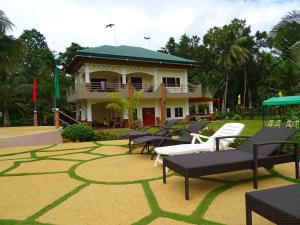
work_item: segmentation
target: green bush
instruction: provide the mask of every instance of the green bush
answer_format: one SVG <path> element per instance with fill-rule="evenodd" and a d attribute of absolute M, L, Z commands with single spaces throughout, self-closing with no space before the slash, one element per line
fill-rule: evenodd
<path fill-rule="evenodd" d="M 207 136 L 212 136 L 215 132 L 216 131 L 212 128 L 210 127 L 206 127 L 202 129 L 201 134 Z"/>
<path fill-rule="evenodd" d="M 96 139 L 99 141 L 110 140 L 114 140 L 125 139 L 119 134 L 111 133 L 103 131 L 99 130 L 101 131 L 97 131 L 96 134 Z"/>
<path fill-rule="evenodd" d="M 241 119 L 240 115 L 236 114 L 233 114 L 235 115 L 231 118 L 234 120 L 241 120 Z"/>
<path fill-rule="evenodd" d="M 88 141 L 94 141 L 96 138 L 95 131 L 86 125 L 82 124 L 75 124 L 73 125 L 68 126 L 63 130 L 62 135 L 63 136 L 61 137 L 70 139 L 72 141 L 81 141 L 79 142 Z"/>

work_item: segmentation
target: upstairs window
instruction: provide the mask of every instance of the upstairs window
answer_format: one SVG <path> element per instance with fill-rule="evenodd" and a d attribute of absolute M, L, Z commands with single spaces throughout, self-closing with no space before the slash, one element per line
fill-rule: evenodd
<path fill-rule="evenodd" d="M 162 79 L 164 84 L 165 84 L 166 87 L 180 87 L 180 78 L 170 77 L 163 77 Z"/>
<path fill-rule="evenodd" d="M 179 117 L 183 117 L 183 108 L 181 107 L 176 107 L 178 108 L 174 108 L 175 112 L 175 118 Z"/>

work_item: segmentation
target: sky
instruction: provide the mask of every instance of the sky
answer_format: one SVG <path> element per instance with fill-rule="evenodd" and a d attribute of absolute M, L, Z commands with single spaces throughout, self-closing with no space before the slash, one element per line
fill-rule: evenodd
<path fill-rule="evenodd" d="M 279 0 L 260 0 L 249 1 L 235 0 L 0 0 L 0 8 L 15 25 L 14 30 L 9 33 L 17 37 L 20 35 L 24 29 L 30 29 L 35 28 L 44 35 L 51 50 L 57 53 L 64 51 L 73 41 L 84 47 L 94 47 L 104 45 L 129 45 L 142 47 L 155 50 L 159 49 L 165 45 L 170 37 L 174 37 L 177 42 L 181 35 L 185 33 L 189 35 L 198 35 L 201 39 L 209 28 L 216 26 L 222 26 L 229 23 L 233 18 L 246 19 L 248 25 L 250 25 L 253 33 L 257 30 L 264 31 L 270 31 L 275 24 L 290 11 L 300 9 L 300 0 L 291 0 L 287 1 Z M 112 28 L 106 28 L 106 25 L 112 23 L 116 25 Z M 150 40 L 143 39 L 149 36 Z"/>

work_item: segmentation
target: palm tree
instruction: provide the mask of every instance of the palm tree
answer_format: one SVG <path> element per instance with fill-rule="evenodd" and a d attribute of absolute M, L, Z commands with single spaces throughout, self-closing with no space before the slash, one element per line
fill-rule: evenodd
<path fill-rule="evenodd" d="M 112 101 L 108 104 L 107 104 L 106 108 L 109 109 L 113 110 L 117 112 L 120 112 L 125 109 L 128 113 L 129 125 L 131 127 L 131 129 L 134 124 L 134 118 L 136 111 L 136 110 L 140 104 L 140 101 L 142 97 L 142 92 L 140 91 L 136 91 L 132 94 L 134 95 L 130 98 L 125 97 L 120 94 L 121 93 L 115 92 L 108 95 L 108 96 L 111 100 Z"/>
<path fill-rule="evenodd" d="M 227 106 L 227 101 L 228 85 L 230 77 L 230 74 L 233 69 L 235 69 L 239 68 L 246 63 L 249 58 L 249 52 L 243 45 L 247 39 L 248 38 L 243 36 L 237 38 L 233 35 L 230 29 L 228 30 L 224 30 L 224 34 L 221 41 L 222 45 L 221 44 L 222 49 L 218 55 L 217 56 L 217 65 L 218 65 L 225 69 L 225 85 L 223 101 L 222 109 L 222 113 L 224 114 Z"/>
<path fill-rule="evenodd" d="M 10 121 L 10 117 L 14 112 L 14 114 L 17 112 L 21 114 L 28 108 L 29 102 L 27 105 L 26 101 L 25 96 L 27 96 L 28 92 L 31 92 L 31 85 L 27 84 L 25 79 L 23 76 L 13 75 L 7 75 L 2 77 L 1 76 L 0 83 L 0 111 L 3 112 L 3 125 L 6 126 L 10 126 L 11 122 Z"/>
<path fill-rule="evenodd" d="M 273 36 L 277 35 L 280 31 L 286 28 L 290 25 L 293 24 L 300 24 L 300 11 L 295 10 L 291 12 L 290 12 L 284 17 L 281 20 L 278 24 L 274 26 L 271 32 L 272 37 Z M 289 46 L 287 46 L 287 49 L 284 49 L 290 54 L 288 54 L 294 62 L 296 62 L 297 65 L 300 66 L 300 40 Z"/>
<path fill-rule="evenodd" d="M 3 76 L 3 73 L 11 72 L 11 70 L 16 68 L 17 63 L 16 62 L 22 53 L 22 44 L 12 36 L 6 34 L 7 30 L 12 30 L 13 24 L 6 16 L 4 12 L 0 9 L 0 50 L 1 48 L 0 55 L 0 76 Z"/>
<path fill-rule="evenodd" d="M 9 30 L 12 30 L 13 25 L 14 26 L 12 22 L 10 21 L 2 10 L 0 10 L 0 35 L 2 35 L 6 33 L 8 29 Z"/>

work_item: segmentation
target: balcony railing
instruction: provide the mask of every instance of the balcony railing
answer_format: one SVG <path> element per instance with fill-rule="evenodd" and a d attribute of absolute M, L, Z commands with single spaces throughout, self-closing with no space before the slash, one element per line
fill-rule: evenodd
<path fill-rule="evenodd" d="M 127 84 L 114 83 L 100 82 L 93 82 L 89 84 L 77 84 L 72 87 L 69 91 L 68 96 L 68 100 L 71 101 L 78 99 L 85 99 L 90 98 L 105 97 L 107 93 L 114 92 L 120 92 L 126 95 L 127 93 Z M 202 96 L 202 90 L 201 85 L 182 84 L 177 86 L 171 86 L 169 85 L 166 87 L 167 91 L 167 95 L 171 97 L 187 97 Z M 146 98 L 154 98 L 160 95 L 159 91 L 161 84 L 154 84 L 142 83 L 144 84 L 136 83 L 132 83 L 133 90 L 141 90 L 144 94 L 143 96 Z"/>

